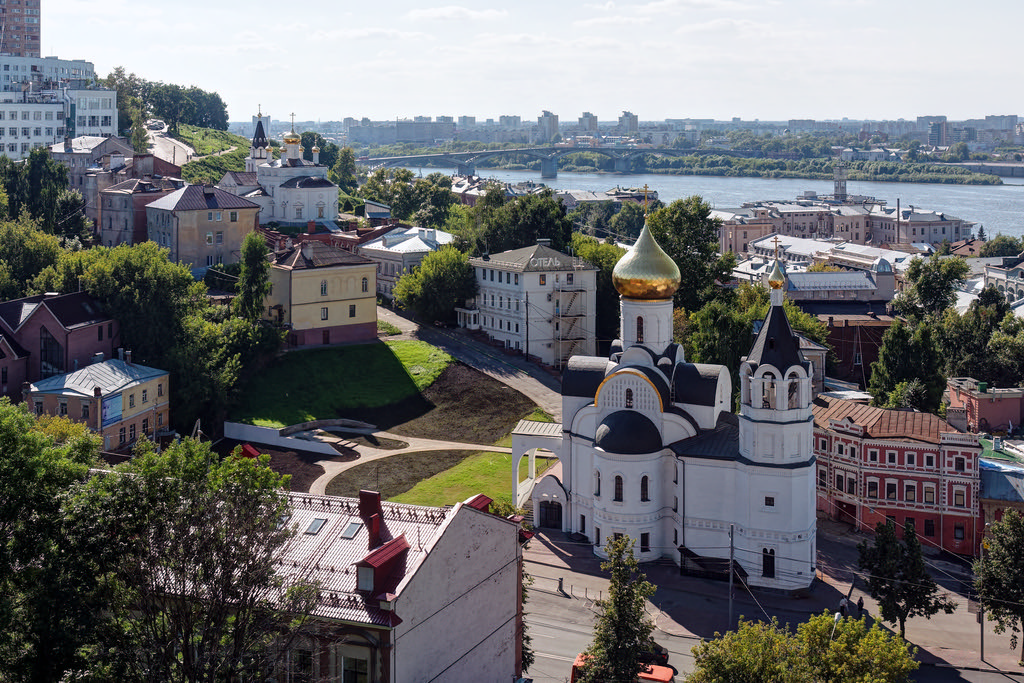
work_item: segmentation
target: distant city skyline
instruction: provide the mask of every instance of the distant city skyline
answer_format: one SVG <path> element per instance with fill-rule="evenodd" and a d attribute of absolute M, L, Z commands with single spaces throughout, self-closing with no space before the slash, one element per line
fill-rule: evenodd
<path fill-rule="evenodd" d="M 346 10 L 324 0 L 314 0 L 295 7 L 258 0 L 239 5 L 181 0 L 174 3 L 137 3 L 125 1 L 42 0 L 42 54 L 92 61 L 102 76 L 118 65 L 148 80 L 198 86 L 221 94 L 233 122 L 247 120 L 260 107 L 278 121 L 339 120 L 348 117 L 390 120 L 421 115 L 474 116 L 480 121 L 510 113 L 532 122 L 546 109 L 566 124 L 590 110 L 602 121 L 613 121 L 626 109 L 645 121 L 684 118 L 763 120 L 814 119 L 897 120 L 932 114 L 955 120 L 1020 113 L 1014 87 L 1015 44 L 998 30 L 1024 19 L 1024 5 L 1017 0 L 984 0 L 965 12 L 928 11 L 921 3 L 874 0 L 780 0 L 770 3 L 742 0 L 664 0 L 549 3 L 530 0 L 494 8 L 482 3 L 428 7 L 410 0 L 387 0 Z"/>

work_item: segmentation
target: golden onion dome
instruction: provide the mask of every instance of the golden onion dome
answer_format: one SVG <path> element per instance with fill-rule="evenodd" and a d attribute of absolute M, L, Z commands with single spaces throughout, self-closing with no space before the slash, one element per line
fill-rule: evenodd
<path fill-rule="evenodd" d="M 620 294 L 628 298 L 646 300 L 666 299 L 671 298 L 680 285 L 680 272 L 678 266 L 656 242 L 645 223 L 639 237 L 633 247 L 618 262 L 613 271 L 613 284 Z"/>
<path fill-rule="evenodd" d="M 785 283 L 785 275 L 778 260 L 776 260 L 772 271 L 769 276 L 768 282 L 771 289 L 781 289 Z"/>
<path fill-rule="evenodd" d="M 284 144 L 298 144 L 301 140 L 301 136 L 292 130 L 284 135 L 283 138 Z"/>
<path fill-rule="evenodd" d="M 314 145 L 311 151 L 313 152 L 311 153 L 318 153 L 321 151 L 320 150 L 319 146 L 315 145 Z"/>

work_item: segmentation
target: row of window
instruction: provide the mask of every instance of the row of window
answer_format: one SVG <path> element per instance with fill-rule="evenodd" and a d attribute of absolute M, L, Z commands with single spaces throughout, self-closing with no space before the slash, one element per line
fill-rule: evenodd
<path fill-rule="evenodd" d="M 903 497 L 899 498 L 899 480 L 885 480 L 884 499 L 894 501 L 901 500 L 905 502 L 922 502 L 926 504 L 936 504 L 936 486 L 932 484 L 920 484 L 916 482 L 903 482 Z M 842 473 L 835 473 L 834 490 L 852 495 L 857 495 L 857 483 L 856 478 L 846 476 Z M 867 478 L 866 483 L 866 497 L 870 499 L 879 499 L 881 482 L 875 478 Z M 966 496 L 967 488 L 963 486 L 953 486 L 953 507 L 966 507 Z M 827 487 L 827 473 L 822 468 L 819 472 L 819 484 L 822 488 Z M 920 501 L 918 501 L 918 489 L 920 485 L 922 495 Z"/>
<path fill-rule="evenodd" d="M 502 271 L 495 271 L 494 269 L 479 268 L 480 281 L 486 281 L 489 272 L 489 281 L 495 281 L 495 273 L 497 272 L 497 281 L 502 283 Z M 519 284 L 519 273 L 504 272 L 504 280 L 505 284 Z"/>
<path fill-rule="evenodd" d="M 624 494 L 624 478 L 620 475 L 615 475 L 613 483 L 613 496 L 612 500 L 615 502 L 622 502 Z M 641 477 L 640 486 L 640 500 L 647 503 L 650 500 L 649 495 L 649 477 L 645 475 Z M 601 497 L 601 472 L 595 470 L 595 482 L 594 497 Z"/>
<path fill-rule="evenodd" d="M 909 452 L 904 454 L 903 463 L 899 462 L 900 458 L 897 451 L 890 450 L 885 453 L 885 464 L 909 467 L 919 467 L 918 453 Z M 836 455 L 853 459 L 857 457 L 857 447 L 837 442 L 835 449 Z M 953 471 L 962 472 L 968 471 L 966 457 L 957 456 L 952 459 Z M 872 463 L 880 463 L 880 451 L 876 449 L 867 449 L 867 462 Z M 935 468 L 935 455 L 926 453 L 923 457 L 923 468 Z M 828 441 L 822 437 L 820 441 L 820 451 L 828 452 Z"/>
<path fill-rule="evenodd" d="M 328 296 L 328 282 L 326 279 L 321 281 L 320 286 L 320 290 L 321 296 Z M 361 281 L 361 292 L 366 293 L 368 292 L 368 278 L 364 277 Z"/>
<path fill-rule="evenodd" d="M 321 320 L 325 321 L 329 319 L 329 307 L 321 307 Z M 348 306 L 348 317 L 352 318 L 356 317 L 356 307 L 355 303 Z M 273 310 L 271 307 L 269 310 L 269 315 L 273 315 Z"/>
<path fill-rule="evenodd" d="M 208 222 L 222 222 L 222 211 L 209 211 L 207 218 Z M 238 222 L 238 211 L 229 211 L 229 222 Z"/>
<path fill-rule="evenodd" d="M 520 300 L 509 297 L 508 298 L 498 295 L 497 300 L 493 292 L 490 296 L 490 306 L 504 309 L 505 308 L 511 310 L 514 302 L 514 307 L 517 312 L 520 310 Z M 487 300 L 487 295 L 483 295 L 482 299 L 483 299 L 482 303 L 486 306 Z"/>

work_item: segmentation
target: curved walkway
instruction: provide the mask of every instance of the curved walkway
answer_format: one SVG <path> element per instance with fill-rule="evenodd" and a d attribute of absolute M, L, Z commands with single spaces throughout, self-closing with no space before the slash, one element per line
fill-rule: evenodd
<path fill-rule="evenodd" d="M 409 446 L 399 449 L 381 449 L 368 446 L 356 445 L 349 447 L 359 455 L 353 460 L 324 459 L 315 463 L 324 469 L 324 474 L 317 478 L 310 486 L 309 493 L 316 494 L 325 494 L 328 483 L 341 473 L 358 465 L 393 456 L 417 452 L 447 450 L 466 450 L 505 453 L 511 453 L 511 448 L 482 444 L 475 444 L 410 437 L 383 431 L 373 431 L 374 436 L 406 442 Z"/>

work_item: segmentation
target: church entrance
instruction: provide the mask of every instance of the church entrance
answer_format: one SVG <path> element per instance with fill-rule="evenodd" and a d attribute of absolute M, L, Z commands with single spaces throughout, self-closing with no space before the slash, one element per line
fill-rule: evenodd
<path fill-rule="evenodd" d="M 551 528 L 562 529 L 562 508 L 560 502 L 543 501 L 539 503 L 539 522 L 538 526 L 544 528 Z"/>

